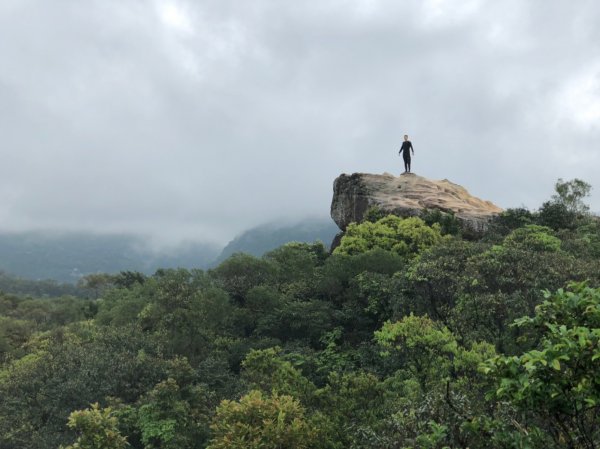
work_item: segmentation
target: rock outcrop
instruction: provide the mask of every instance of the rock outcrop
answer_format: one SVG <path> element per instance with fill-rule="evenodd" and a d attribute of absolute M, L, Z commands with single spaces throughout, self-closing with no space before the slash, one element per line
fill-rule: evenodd
<path fill-rule="evenodd" d="M 387 173 L 381 175 L 360 173 L 350 175 L 342 174 L 334 181 L 334 191 L 331 209 L 331 217 L 343 232 L 350 222 L 361 222 L 369 209 L 374 206 L 384 212 L 404 217 L 420 215 L 426 209 L 436 209 L 448 213 L 453 213 L 463 227 L 476 232 L 484 232 L 491 219 L 503 210 L 491 202 L 474 197 L 464 188 L 447 180 L 435 181 L 413 174 L 404 174 L 397 177 Z"/>

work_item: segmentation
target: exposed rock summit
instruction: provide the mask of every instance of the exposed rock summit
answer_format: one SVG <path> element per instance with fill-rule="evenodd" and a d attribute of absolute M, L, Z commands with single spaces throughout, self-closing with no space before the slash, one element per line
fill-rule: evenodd
<path fill-rule="evenodd" d="M 491 202 L 474 197 L 464 188 L 447 180 L 431 180 L 411 173 L 397 176 L 386 173 L 381 175 L 375 174 L 355 173 L 351 175 L 342 174 L 334 182 L 334 191 L 331 208 L 331 216 L 340 229 L 344 232 L 349 223 L 362 221 L 368 209 L 375 207 L 385 212 L 404 217 L 419 215 L 423 210 L 436 209 L 448 213 L 453 213 L 463 226 L 477 232 L 484 231 L 492 218 L 503 210 Z"/>

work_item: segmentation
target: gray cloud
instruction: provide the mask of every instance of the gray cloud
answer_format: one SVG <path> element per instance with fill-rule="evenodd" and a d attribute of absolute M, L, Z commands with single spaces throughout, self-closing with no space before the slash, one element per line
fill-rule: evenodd
<path fill-rule="evenodd" d="M 449 179 L 504 207 L 524 205 L 535 207 L 550 196 L 555 179 L 579 177 L 594 183 L 600 163 L 598 147 L 600 140 L 600 5 L 591 0 L 571 1 L 413 0 L 401 2 L 368 0 L 322 0 L 311 2 L 204 0 L 103 0 L 77 1 L 5 0 L 0 6 L 0 130 L 3 162 L 0 166 L 0 222 L 3 229 L 88 229 L 100 231 L 139 231 L 164 239 L 199 238 L 223 241 L 249 226 L 276 218 L 328 214 L 332 180 L 341 172 L 400 172 L 400 160 L 396 155 L 402 133 L 410 133 L 416 149 L 415 171 L 424 176 Z M 600 210 L 598 193 L 591 200 L 593 210 Z"/>

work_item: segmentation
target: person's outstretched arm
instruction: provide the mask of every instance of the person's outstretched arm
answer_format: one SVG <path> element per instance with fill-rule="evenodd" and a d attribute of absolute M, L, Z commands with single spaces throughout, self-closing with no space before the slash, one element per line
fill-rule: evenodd
<path fill-rule="evenodd" d="M 410 146 L 411 151 L 412 149 L 412 153 L 414 156 L 414 149 L 411 141 Z"/>

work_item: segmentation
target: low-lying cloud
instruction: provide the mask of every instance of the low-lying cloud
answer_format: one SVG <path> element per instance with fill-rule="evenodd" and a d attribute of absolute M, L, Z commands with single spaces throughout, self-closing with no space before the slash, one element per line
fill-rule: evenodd
<path fill-rule="evenodd" d="M 395 2 L 374 0 L 299 2 L 208 0 L 105 0 L 77 1 L 7 0 L 0 5 L 0 134 L 3 162 L 0 166 L 0 226 L 7 230 L 56 229 L 143 233 L 170 240 L 194 238 L 224 242 L 245 228 L 277 218 L 328 214 L 332 181 L 340 172 L 401 172 L 397 151 L 403 133 L 411 135 L 416 152 L 414 171 L 430 178 L 447 178 L 468 188 L 474 194 L 504 206 L 537 206 L 550 197 L 555 179 L 578 177 L 594 183 L 599 166 L 600 116 L 600 4 L 590 0 L 577 3 L 512 0 L 508 2 L 441 0 Z M 598 194 L 591 198 L 592 209 L 600 210 Z"/>

